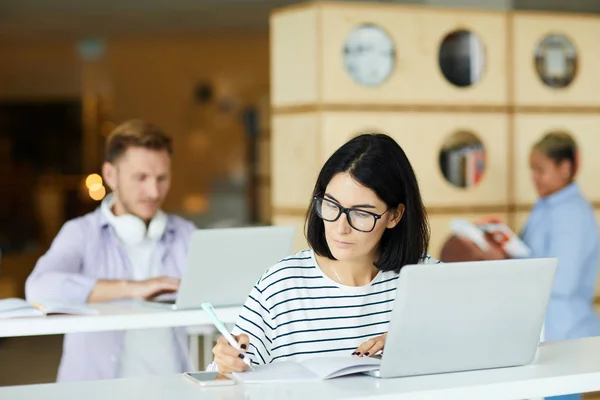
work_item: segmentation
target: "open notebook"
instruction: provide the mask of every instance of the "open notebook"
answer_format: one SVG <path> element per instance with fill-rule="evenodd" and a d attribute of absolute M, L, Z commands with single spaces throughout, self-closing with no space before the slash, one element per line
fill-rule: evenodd
<path fill-rule="evenodd" d="M 96 315 L 99 312 L 96 310 L 88 307 L 82 304 L 70 304 L 51 302 L 43 302 L 43 304 L 35 303 L 30 303 L 25 300 L 17 298 L 0 299 L 0 319 L 7 318 L 32 317 L 37 317 L 52 314 Z"/>
<path fill-rule="evenodd" d="M 287 382 L 309 382 L 330 379 L 352 374 L 379 370 L 381 362 L 379 359 L 363 357 L 362 358 L 349 356 L 338 356 L 336 357 L 323 357 L 313 358 L 298 362 L 290 361 L 285 361 L 277 362 L 265 365 L 256 366 L 254 371 L 249 371 L 241 373 L 234 373 L 233 376 L 239 381 L 245 383 L 264 383 Z"/>

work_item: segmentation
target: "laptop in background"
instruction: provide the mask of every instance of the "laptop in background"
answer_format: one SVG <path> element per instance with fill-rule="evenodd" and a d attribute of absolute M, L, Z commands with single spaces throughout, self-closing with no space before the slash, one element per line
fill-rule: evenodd
<path fill-rule="evenodd" d="M 179 290 L 174 299 L 161 300 L 149 300 L 144 303 L 154 307 L 169 308 L 174 310 L 193 309 L 200 309 L 203 302 L 209 302 L 215 307 L 238 306 L 243 304 L 254 285 L 266 270 L 291 253 L 296 231 L 294 226 L 266 226 L 262 227 L 252 227 L 209 229 L 196 230 L 192 235 L 188 252 L 186 268 L 181 279 Z"/>

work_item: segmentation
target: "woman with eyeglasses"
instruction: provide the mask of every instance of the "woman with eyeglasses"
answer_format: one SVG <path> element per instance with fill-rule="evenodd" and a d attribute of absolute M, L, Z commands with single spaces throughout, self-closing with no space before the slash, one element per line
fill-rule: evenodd
<path fill-rule="evenodd" d="M 238 351 L 221 336 L 214 348 L 214 362 L 221 373 L 240 372 L 248 368 L 243 359 L 248 358 L 253 365 L 334 355 L 373 356 L 383 351 L 400 269 L 407 264 L 439 262 L 426 254 L 430 236 L 426 214 L 414 172 L 403 150 L 393 139 L 383 134 L 363 134 L 344 144 L 327 160 L 319 174 L 309 206 L 306 222 L 306 236 L 310 248 L 284 259 L 266 271 L 251 291 L 232 333 L 243 350 Z"/>

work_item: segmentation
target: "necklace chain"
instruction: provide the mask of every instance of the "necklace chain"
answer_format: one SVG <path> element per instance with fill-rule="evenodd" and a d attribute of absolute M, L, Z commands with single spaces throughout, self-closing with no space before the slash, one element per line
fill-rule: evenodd
<path fill-rule="evenodd" d="M 331 264 L 330 266 L 331 268 L 335 274 L 337 278 L 340 283 L 344 284 L 344 282 L 339 275 L 336 270 Z"/>

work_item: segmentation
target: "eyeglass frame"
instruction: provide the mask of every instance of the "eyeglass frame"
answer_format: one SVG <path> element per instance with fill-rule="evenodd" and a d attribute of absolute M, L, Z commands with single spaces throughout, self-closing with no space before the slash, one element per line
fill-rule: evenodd
<path fill-rule="evenodd" d="M 342 214 L 345 214 L 347 221 L 351 228 L 359 232 L 368 233 L 372 232 L 375 228 L 378 222 L 382 217 L 385 214 L 390 210 L 390 208 L 386 209 L 383 213 L 379 214 L 368 211 L 363 209 L 353 208 L 352 207 L 348 208 L 344 207 L 340 204 L 332 200 L 328 199 L 323 196 L 313 196 L 313 201 L 327 201 L 337 206 L 339 212 L 335 219 L 330 220 L 323 218 L 321 214 L 316 207 L 316 204 L 313 205 L 318 216 L 324 221 L 331 222 L 335 222 L 340 218 Z M 350 211 L 358 211 L 369 214 L 374 217 L 374 222 L 373 227 L 369 230 L 365 231 L 354 227 L 351 221 L 350 214 L 349 216 Z"/>

